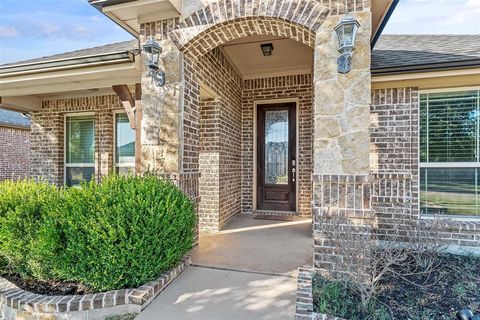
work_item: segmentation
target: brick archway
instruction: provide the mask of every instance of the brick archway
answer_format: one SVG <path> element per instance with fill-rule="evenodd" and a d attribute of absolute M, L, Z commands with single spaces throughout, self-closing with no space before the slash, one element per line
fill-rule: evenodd
<path fill-rule="evenodd" d="M 193 13 L 178 25 L 176 29 L 170 32 L 170 38 L 182 52 L 192 57 L 202 56 L 209 51 L 229 41 L 243 37 L 254 35 L 270 35 L 290 38 L 313 48 L 315 47 L 315 33 L 329 14 L 330 10 L 317 1 L 313 0 L 285 0 L 275 4 L 267 5 L 268 1 L 241 1 L 222 0 L 212 3 L 200 10 Z"/>

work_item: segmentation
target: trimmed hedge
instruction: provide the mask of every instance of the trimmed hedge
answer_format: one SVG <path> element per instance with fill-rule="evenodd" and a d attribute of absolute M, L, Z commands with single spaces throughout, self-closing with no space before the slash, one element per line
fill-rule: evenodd
<path fill-rule="evenodd" d="M 154 176 L 136 177 L 120 177 L 112 175 L 103 179 L 101 183 L 91 182 L 76 188 L 66 188 L 58 189 L 48 184 L 29 181 L 0 183 L 0 261 L 0 272 L 15 272 L 29 279 L 77 281 L 97 291 L 101 291 L 138 286 L 157 277 L 163 272 L 175 266 L 191 248 L 194 240 L 195 216 L 193 203 L 179 189 L 170 183 Z"/>

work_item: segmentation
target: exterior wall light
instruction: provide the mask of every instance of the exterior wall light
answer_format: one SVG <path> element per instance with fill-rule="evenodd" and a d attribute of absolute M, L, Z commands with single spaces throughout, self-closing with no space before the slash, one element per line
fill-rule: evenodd
<path fill-rule="evenodd" d="M 358 29 L 360 25 L 353 17 L 349 16 L 344 16 L 340 22 L 334 29 L 337 35 L 339 43 L 339 51 L 341 54 L 337 61 L 338 68 L 338 72 L 343 74 L 348 73 L 351 69 L 351 65 L 352 53 L 354 49 L 355 40 Z"/>
<path fill-rule="evenodd" d="M 146 55 L 145 64 L 149 69 L 149 75 L 154 81 L 157 86 L 163 86 L 165 83 L 165 72 L 159 69 L 159 62 L 160 54 L 162 53 L 162 49 L 158 43 L 152 39 L 148 40 L 143 46 L 143 50 Z"/>
<path fill-rule="evenodd" d="M 271 56 L 273 51 L 273 47 L 272 43 L 269 43 L 265 44 L 261 44 L 261 49 L 264 56 Z"/>

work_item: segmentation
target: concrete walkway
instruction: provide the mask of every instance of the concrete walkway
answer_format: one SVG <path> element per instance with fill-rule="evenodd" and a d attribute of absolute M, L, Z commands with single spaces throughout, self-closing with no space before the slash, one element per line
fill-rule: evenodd
<path fill-rule="evenodd" d="M 199 245 L 192 253 L 192 265 L 183 273 L 138 316 L 139 320 L 161 319 L 176 320 L 224 320 L 274 319 L 279 320 L 293 319 L 295 304 L 296 282 L 296 271 L 299 266 L 311 264 L 313 253 L 311 231 L 311 219 L 301 219 L 291 222 L 255 220 L 250 216 L 240 214 L 222 232 L 211 234 L 201 234 L 199 241 Z"/>
<path fill-rule="evenodd" d="M 191 266 L 148 306 L 136 319 L 143 320 L 234 320 L 247 320 L 251 319 L 272 320 L 293 320 L 296 288 L 296 280 L 290 277 L 282 276 L 275 276 L 252 273 L 221 270 Z"/>

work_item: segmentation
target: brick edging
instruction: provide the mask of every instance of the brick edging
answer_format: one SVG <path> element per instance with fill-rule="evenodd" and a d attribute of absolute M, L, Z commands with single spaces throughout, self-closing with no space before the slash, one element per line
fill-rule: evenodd
<path fill-rule="evenodd" d="M 294 320 L 344 320 L 344 319 L 325 314 L 315 313 L 313 309 L 313 270 L 310 268 L 300 267 L 298 272 L 297 285 L 296 302 L 295 315 Z"/>
<path fill-rule="evenodd" d="M 37 294 L 31 293 L 19 288 L 13 288 L 5 290 L 0 290 L 0 318 L 2 317 L 14 319 L 17 312 L 27 313 L 32 315 L 53 314 L 57 315 L 61 314 L 88 313 L 118 307 L 133 307 L 130 309 L 142 310 L 162 291 L 179 275 L 190 265 L 191 261 L 190 256 L 185 256 L 177 266 L 161 275 L 158 279 L 146 283 L 138 288 L 130 289 L 123 289 L 93 294 L 79 295 L 54 296 Z"/>

